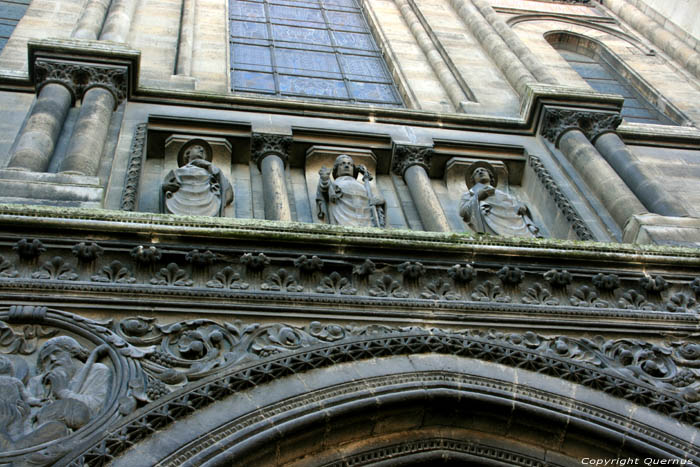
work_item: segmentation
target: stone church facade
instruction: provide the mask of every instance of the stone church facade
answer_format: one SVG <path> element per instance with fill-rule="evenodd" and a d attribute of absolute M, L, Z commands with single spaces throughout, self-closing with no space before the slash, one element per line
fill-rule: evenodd
<path fill-rule="evenodd" d="M 16 466 L 188 466 L 503 465 L 533 466 L 610 465 L 695 465 L 700 463 L 700 187 L 700 43 L 692 3 L 633 0 L 0 0 L 0 464 Z"/>

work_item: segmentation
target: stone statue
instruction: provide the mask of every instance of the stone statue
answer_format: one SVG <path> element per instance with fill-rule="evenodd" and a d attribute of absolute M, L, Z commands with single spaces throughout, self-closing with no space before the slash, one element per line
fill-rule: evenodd
<path fill-rule="evenodd" d="M 525 237 L 540 237 L 538 228 L 531 218 L 529 209 L 516 198 L 496 188 L 497 178 L 491 165 L 482 161 L 473 163 L 467 173 L 467 184 L 470 190 L 463 194 L 459 204 L 459 211 L 460 215 L 473 231 L 484 234 Z"/>
<path fill-rule="evenodd" d="M 231 184 L 219 168 L 211 163 L 212 153 L 210 145 L 202 139 L 192 139 L 183 146 L 178 155 L 178 169 L 172 170 L 165 177 L 162 187 L 162 203 L 161 212 L 184 215 L 223 216 L 225 207 L 233 202 L 233 192 Z"/>
<path fill-rule="evenodd" d="M 385 227 L 385 200 L 373 194 L 369 183 L 373 178 L 364 165 L 355 165 L 351 157 L 343 154 L 337 157 L 333 166 L 331 180 L 331 171 L 324 166 L 319 171 L 320 180 L 318 185 L 316 198 L 319 219 L 325 220 L 331 224 L 351 226 L 364 226 Z M 359 173 L 363 174 L 362 183 L 357 180 Z"/>

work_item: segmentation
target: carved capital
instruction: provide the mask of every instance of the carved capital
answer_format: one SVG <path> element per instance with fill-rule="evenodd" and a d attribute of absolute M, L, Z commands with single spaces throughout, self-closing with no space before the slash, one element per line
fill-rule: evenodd
<path fill-rule="evenodd" d="M 551 108 L 545 108 L 541 132 L 545 138 L 557 145 L 559 140 L 564 133 L 573 129 L 577 129 L 584 133 L 587 138 L 592 142 L 599 136 L 605 133 L 614 132 L 621 122 L 622 119 L 618 113 L 606 112 L 597 112 L 578 110 Z"/>
<path fill-rule="evenodd" d="M 392 161 L 392 173 L 403 176 L 406 170 L 413 165 L 419 165 L 427 171 L 429 171 L 434 150 L 430 147 L 424 146 L 395 145 Z"/>
<path fill-rule="evenodd" d="M 289 151 L 292 141 L 292 137 L 287 135 L 283 135 L 263 133 L 253 133 L 251 137 L 251 160 L 260 168 L 261 163 L 264 158 L 269 155 L 275 155 L 281 158 L 286 165 L 288 162 Z"/>
<path fill-rule="evenodd" d="M 115 107 L 127 97 L 128 67 L 78 62 L 41 58 L 37 58 L 34 64 L 34 81 L 38 93 L 44 85 L 51 83 L 57 83 L 66 87 L 71 93 L 74 100 L 82 98 L 87 91 L 94 87 L 102 87 L 114 95 Z"/>

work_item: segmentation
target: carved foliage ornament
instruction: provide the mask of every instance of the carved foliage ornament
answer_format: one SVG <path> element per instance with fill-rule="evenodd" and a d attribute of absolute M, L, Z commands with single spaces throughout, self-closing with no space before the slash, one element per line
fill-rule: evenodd
<path fill-rule="evenodd" d="M 392 162 L 392 172 L 398 175 L 403 176 L 406 170 L 413 165 L 418 165 L 422 167 L 427 171 L 429 170 L 434 151 L 431 147 L 402 145 L 396 145 L 394 148 L 394 152 Z"/>
<path fill-rule="evenodd" d="M 140 350 L 141 354 L 131 357 L 146 373 L 146 386 L 131 385 L 129 391 L 146 401 L 159 399 L 158 403 L 146 407 L 137 414 L 112 426 L 105 438 L 83 453 L 79 460 L 97 464 L 106 463 L 144 437 L 212 402 L 275 379 L 341 363 L 381 357 L 431 353 L 455 355 L 511 366 L 564 379 L 644 406 L 685 423 L 700 425 L 699 387 L 700 345 L 694 342 L 672 341 L 661 344 L 635 339 L 580 338 L 567 336 L 542 336 L 532 332 L 506 333 L 495 331 L 430 329 L 376 325 L 361 326 L 313 323 L 303 327 L 276 323 L 222 323 L 201 319 L 161 325 L 151 318 L 130 318 L 111 325 L 111 329 L 121 340 L 122 348 Z M 183 390 L 169 396 L 169 390 L 183 386 Z M 206 376 L 206 381 L 195 383 Z"/>
<path fill-rule="evenodd" d="M 271 155 L 275 155 L 281 158 L 286 165 L 288 161 L 289 152 L 292 142 L 292 136 L 283 135 L 260 133 L 253 133 L 251 139 L 251 157 L 253 162 L 259 167 L 264 157 Z"/>
<path fill-rule="evenodd" d="M 128 83 L 128 68 L 124 66 L 117 66 L 103 65 L 38 58 L 34 64 L 34 79 L 38 92 L 44 84 L 57 83 L 64 85 L 71 93 L 74 100 L 81 99 L 86 91 L 93 87 L 101 87 L 111 92 L 115 100 L 115 107 L 127 97 Z"/>
<path fill-rule="evenodd" d="M 577 129 L 584 133 L 587 138 L 592 142 L 599 136 L 605 133 L 614 132 L 622 120 L 618 113 L 602 112 L 595 112 L 579 110 L 552 108 L 545 108 L 544 113 L 541 132 L 545 138 L 558 146 L 559 140 L 564 133 L 573 129 Z"/>
<path fill-rule="evenodd" d="M 563 378 L 645 406 L 686 423 L 700 425 L 699 385 L 700 344 L 674 340 L 663 344 L 634 339 L 577 338 L 566 336 L 543 336 L 533 333 L 503 333 L 495 331 L 429 329 L 378 325 L 361 326 L 313 323 L 303 327 L 276 323 L 215 322 L 204 318 L 161 325 L 153 318 L 132 317 L 119 321 L 98 321 L 38 306 L 13 306 L 0 312 L 0 463 L 21 462 L 42 465 L 52 464 L 62 457 L 79 455 L 80 449 L 68 454 L 88 439 L 106 432 L 105 438 L 82 454 L 82 464 L 102 465 L 145 436 L 214 401 L 276 378 L 360 359 L 431 352 L 475 358 Z M 438 282 L 429 284 L 426 293 L 436 296 L 445 292 Z M 144 410 L 129 418 L 142 405 Z M 206 377 L 206 383 L 196 383 Z"/>

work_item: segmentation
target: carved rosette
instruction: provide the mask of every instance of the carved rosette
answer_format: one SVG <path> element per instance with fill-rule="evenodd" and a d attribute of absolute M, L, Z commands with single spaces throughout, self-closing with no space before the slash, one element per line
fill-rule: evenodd
<path fill-rule="evenodd" d="M 559 140 L 564 133 L 570 130 L 577 129 L 584 133 L 587 138 L 592 142 L 598 137 L 605 133 L 614 132 L 621 123 L 622 119 L 618 113 L 606 112 L 598 112 L 579 110 L 552 108 L 545 108 L 544 111 L 541 133 L 545 138 L 556 145 L 558 145 Z"/>
<path fill-rule="evenodd" d="M 288 163 L 289 152 L 292 142 L 292 137 L 287 135 L 282 135 L 262 133 L 253 133 L 251 137 L 251 157 L 253 162 L 260 168 L 262 160 L 269 155 L 275 155 L 281 158 L 285 165 Z"/>
<path fill-rule="evenodd" d="M 430 168 L 432 157 L 434 153 L 433 149 L 430 147 L 423 146 L 395 145 L 392 161 L 392 172 L 398 175 L 403 176 L 406 170 L 413 165 L 418 165 L 424 168 L 427 172 Z"/>
<path fill-rule="evenodd" d="M 51 83 L 60 83 L 70 91 L 74 101 L 82 98 L 87 91 L 94 87 L 102 87 L 114 95 L 115 107 L 128 96 L 128 68 L 124 66 L 118 66 L 58 60 L 41 58 L 37 58 L 34 64 L 34 81 L 38 93 L 44 85 Z"/>

